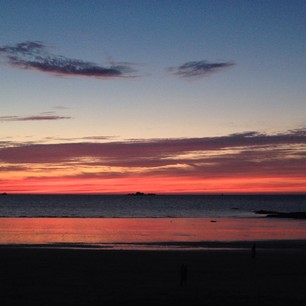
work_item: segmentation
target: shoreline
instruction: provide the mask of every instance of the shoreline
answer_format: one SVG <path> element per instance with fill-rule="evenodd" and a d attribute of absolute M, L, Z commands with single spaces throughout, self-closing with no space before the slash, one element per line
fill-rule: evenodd
<path fill-rule="evenodd" d="M 184 241 L 172 242 L 173 241 L 166 242 L 132 242 L 124 243 L 126 242 L 106 243 L 62 243 L 32 244 L 12 243 L 0 244 L 0 249 L 6 248 L 25 249 L 57 249 L 86 250 L 109 251 L 143 251 L 147 252 L 154 251 L 161 251 L 165 252 L 170 251 L 189 251 L 187 252 L 200 251 L 249 251 L 255 243 L 257 249 L 268 251 L 286 250 L 285 249 L 306 251 L 306 240 L 298 239 L 292 240 L 261 240 L 239 241 L 199 241 L 189 242 Z"/>

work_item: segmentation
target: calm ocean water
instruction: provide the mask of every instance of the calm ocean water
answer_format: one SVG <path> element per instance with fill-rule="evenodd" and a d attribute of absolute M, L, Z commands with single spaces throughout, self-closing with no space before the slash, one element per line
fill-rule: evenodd
<path fill-rule="evenodd" d="M 285 212 L 293 212 L 298 211 L 306 212 L 306 195 L 177 195 L 135 196 L 121 195 L 117 196 L 105 195 L 2 195 L 0 198 L 0 217 L 54 217 L 105 218 L 166 218 L 164 217 L 179 218 L 216 217 L 255 217 L 254 211 L 259 210 L 269 210 Z"/>
<path fill-rule="evenodd" d="M 306 220 L 267 218 L 263 215 L 254 214 L 255 210 L 269 210 L 283 212 L 306 212 L 306 195 L 249 195 L 237 196 L 233 195 L 215 196 L 167 196 L 163 195 L 149 196 L 132 196 L 78 195 L 2 195 L 0 199 L 0 244 L 12 245 L 16 244 L 91 248 L 132 249 L 191 248 L 198 248 L 208 242 L 253 241 L 276 240 L 306 240 Z"/>

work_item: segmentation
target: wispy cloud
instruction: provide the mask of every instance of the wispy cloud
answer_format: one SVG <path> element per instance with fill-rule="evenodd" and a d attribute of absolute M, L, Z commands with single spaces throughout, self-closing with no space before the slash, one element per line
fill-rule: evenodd
<path fill-rule="evenodd" d="M 36 121 L 53 120 L 59 120 L 68 119 L 72 119 L 72 117 L 65 116 L 49 115 L 37 115 L 35 116 L 0 116 L 0 121 L 4 122 L 17 121 Z"/>
<path fill-rule="evenodd" d="M 197 78 L 207 76 L 213 73 L 223 70 L 232 66 L 236 64 L 229 62 L 211 62 L 204 60 L 200 60 L 202 61 L 193 61 L 187 62 L 181 65 L 176 67 L 171 67 L 167 69 L 173 74 L 183 78 Z"/>
<path fill-rule="evenodd" d="M 9 64 L 18 68 L 27 69 L 32 69 L 47 73 L 58 75 L 75 76 L 102 78 L 115 78 L 130 77 L 134 76 L 135 71 L 130 63 L 113 63 L 108 66 L 103 66 L 90 62 L 77 59 L 73 59 L 62 56 L 49 53 L 46 47 L 42 42 L 36 41 L 29 41 L 16 44 L 16 45 L 0 47 L 0 54 L 8 60 Z"/>
<path fill-rule="evenodd" d="M 65 138 L 61 137 L 46 137 L 41 140 L 40 143 L 42 143 L 46 141 L 48 142 L 52 141 L 54 144 L 54 142 L 59 143 L 71 143 L 90 142 L 103 142 L 113 140 L 119 137 L 115 136 L 108 136 L 102 135 L 100 136 L 96 136 L 76 137 Z"/>

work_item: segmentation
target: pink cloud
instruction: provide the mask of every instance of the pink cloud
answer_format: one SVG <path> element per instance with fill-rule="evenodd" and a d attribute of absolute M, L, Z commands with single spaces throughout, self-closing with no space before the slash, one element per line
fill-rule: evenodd
<path fill-rule="evenodd" d="M 86 178 L 93 177 L 119 177 L 140 175 L 141 176 L 177 176 L 211 178 L 229 177 L 262 176 L 305 177 L 306 169 L 306 130 L 301 130 L 275 135 L 260 134 L 253 132 L 217 137 L 169 139 L 135 140 L 117 142 L 95 143 L 88 142 L 84 143 L 41 144 L 17 145 L 13 147 L 5 147 L 0 150 L 0 162 L 4 163 L 6 167 L 16 165 L 31 168 L 35 165 L 40 167 L 42 172 L 44 167 L 58 166 L 77 169 L 81 169 L 70 175 Z M 96 171 L 88 171 L 89 168 Z"/>

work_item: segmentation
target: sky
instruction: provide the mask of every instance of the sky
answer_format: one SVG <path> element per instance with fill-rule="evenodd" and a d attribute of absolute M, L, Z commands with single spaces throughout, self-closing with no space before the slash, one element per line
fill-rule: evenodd
<path fill-rule="evenodd" d="M 0 192 L 19 193 L 128 193 L 137 191 L 163 193 L 306 193 L 306 4 L 304 0 L 286 1 L 282 0 L 260 1 L 237 0 L 167 1 L 94 1 L 0 0 Z"/>

